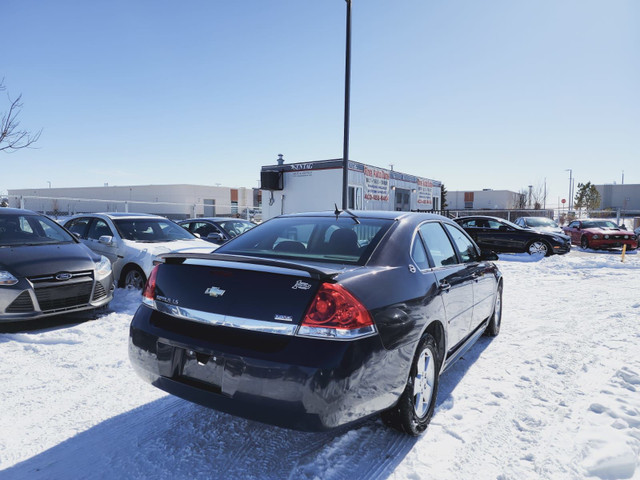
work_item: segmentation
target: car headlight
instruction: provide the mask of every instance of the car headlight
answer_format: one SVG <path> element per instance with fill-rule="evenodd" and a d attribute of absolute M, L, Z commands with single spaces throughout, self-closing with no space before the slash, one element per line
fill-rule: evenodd
<path fill-rule="evenodd" d="M 8 271 L 0 271 L 0 286 L 9 286 L 14 285 L 18 283 L 18 279 Z"/>
<path fill-rule="evenodd" d="M 105 275 L 109 274 L 112 270 L 111 262 L 110 261 L 107 257 L 103 256 L 101 256 L 100 262 L 96 262 L 96 273 L 100 275 Z"/>
<path fill-rule="evenodd" d="M 595 240 L 599 238 L 599 235 L 595 234 L 592 238 Z"/>
<path fill-rule="evenodd" d="M 625 234 L 624 239 L 628 239 L 629 237 L 630 236 L 626 235 Z"/>

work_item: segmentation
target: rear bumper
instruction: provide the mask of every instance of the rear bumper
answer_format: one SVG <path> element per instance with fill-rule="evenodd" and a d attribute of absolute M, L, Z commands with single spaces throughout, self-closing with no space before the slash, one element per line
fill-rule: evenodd
<path fill-rule="evenodd" d="M 401 350 L 385 351 L 378 335 L 348 342 L 293 337 L 282 340 L 280 335 L 254 333 L 250 344 L 260 337 L 264 340 L 263 348 L 257 350 L 242 346 L 242 342 L 235 345 L 215 343 L 215 333 L 229 328 L 223 327 L 210 327 L 211 335 L 187 336 L 189 322 L 180 321 L 184 326 L 179 333 L 159 327 L 165 321 L 179 321 L 142 305 L 133 318 L 130 330 L 129 347 L 130 360 L 137 374 L 158 388 L 193 402 L 238 416 L 283 427 L 308 431 L 326 430 L 348 424 L 374 414 L 395 404 L 404 387 L 411 355 Z M 279 344 L 274 348 L 268 343 L 274 341 Z"/>

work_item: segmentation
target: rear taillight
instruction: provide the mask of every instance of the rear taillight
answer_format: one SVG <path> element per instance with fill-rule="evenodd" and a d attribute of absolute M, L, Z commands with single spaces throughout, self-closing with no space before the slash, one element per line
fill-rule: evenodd
<path fill-rule="evenodd" d="M 376 330 L 369 312 L 353 295 L 340 285 L 336 284 L 323 283 L 320 287 L 305 316 L 297 335 L 347 340 L 375 334 Z"/>
<path fill-rule="evenodd" d="M 142 303 L 151 307 L 155 308 L 155 295 L 156 281 L 158 269 L 158 264 L 153 269 L 145 285 L 142 295 Z"/>

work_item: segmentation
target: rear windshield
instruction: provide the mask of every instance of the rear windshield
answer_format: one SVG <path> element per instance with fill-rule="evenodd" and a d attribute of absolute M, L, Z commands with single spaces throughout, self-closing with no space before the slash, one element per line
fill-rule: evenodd
<path fill-rule="evenodd" d="M 342 263 L 364 265 L 381 239 L 392 224 L 394 220 L 360 218 L 357 224 L 353 218 L 343 215 L 338 219 L 331 217 L 291 217 L 275 218 L 250 230 L 217 249 L 216 253 L 232 254 L 285 259 L 293 259 L 329 263 Z"/>
<path fill-rule="evenodd" d="M 163 242 L 179 240 L 194 240 L 196 237 L 186 230 L 173 222 L 165 219 L 121 219 L 113 221 L 123 239 L 140 242 L 146 242 L 150 243 L 157 242 Z"/>
<path fill-rule="evenodd" d="M 14 215 L 0 214 L 0 246 L 17 246 L 49 244 L 72 243 L 75 241 L 70 234 L 54 221 L 44 216 L 29 214 Z"/>

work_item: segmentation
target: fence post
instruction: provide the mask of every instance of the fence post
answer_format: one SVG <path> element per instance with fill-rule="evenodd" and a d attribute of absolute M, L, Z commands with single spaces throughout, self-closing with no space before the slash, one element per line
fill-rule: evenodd
<path fill-rule="evenodd" d="M 25 209 L 25 204 L 24 197 L 22 196 L 20 196 L 20 209 Z"/>
<path fill-rule="evenodd" d="M 128 213 L 129 213 L 129 206 L 128 201 L 123 202 L 125 203 L 125 212 Z"/>

